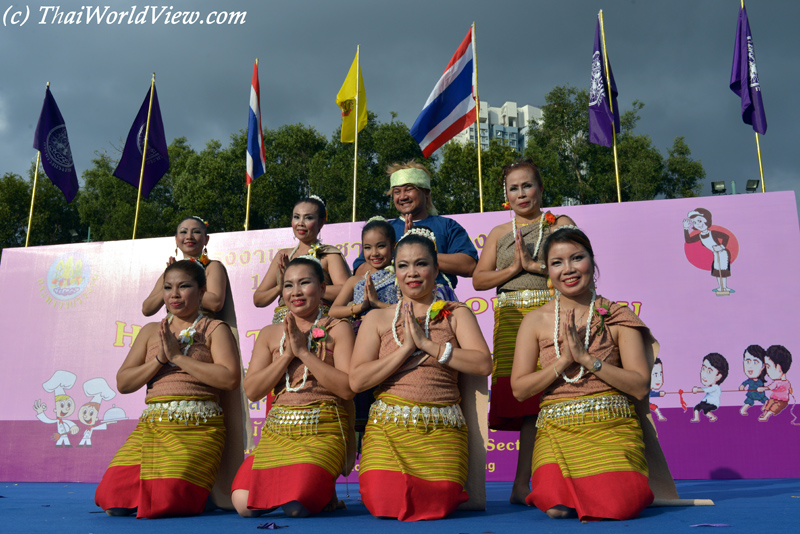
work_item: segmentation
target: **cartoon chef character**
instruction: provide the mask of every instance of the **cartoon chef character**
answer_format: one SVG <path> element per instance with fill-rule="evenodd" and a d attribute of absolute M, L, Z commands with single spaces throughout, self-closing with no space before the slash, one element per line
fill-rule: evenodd
<path fill-rule="evenodd" d="M 83 436 L 77 447 L 92 447 L 92 443 L 91 439 L 93 431 L 107 429 L 108 421 L 103 421 L 98 424 L 99 418 L 100 405 L 103 400 L 107 401 L 112 399 L 116 396 L 116 392 L 110 388 L 108 384 L 104 378 L 94 378 L 85 382 L 82 386 L 87 397 L 91 397 L 91 401 L 84 404 L 78 411 L 78 417 L 81 423 L 89 427 L 84 430 Z"/>
<path fill-rule="evenodd" d="M 57 431 L 53 436 L 57 447 L 71 448 L 72 446 L 69 440 L 69 434 L 77 434 L 78 428 L 75 423 L 66 419 L 75 411 L 75 401 L 64 391 L 73 387 L 77 378 L 75 374 L 68 371 L 58 370 L 42 386 L 45 391 L 54 393 L 55 399 L 55 406 L 54 411 L 57 419 L 51 419 L 44 414 L 47 407 L 40 399 L 36 400 L 33 407 L 37 414 L 37 418 L 41 421 L 48 424 L 57 423 Z"/>

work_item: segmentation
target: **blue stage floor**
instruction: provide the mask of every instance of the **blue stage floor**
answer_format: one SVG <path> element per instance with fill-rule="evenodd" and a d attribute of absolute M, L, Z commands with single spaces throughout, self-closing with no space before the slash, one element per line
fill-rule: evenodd
<path fill-rule="evenodd" d="M 278 511 L 260 518 L 244 519 L 233 513 L 212 512 L 198 517 L 155 520 L 137 520 L 133 517 L 111 518 L 95 507 L 93 497 L 96 484 L 63 483 L 0 483 L 0 532 L 7 534 L 26 533 L 70 534 L 141 533 L 195 534 L 226 532 L 258 532 L 257 527 L 268 522 L 287 527 L 283 534 L 311 532 L 318 534 L 411 532 L 418 533 L 455 534 L 594 532 L 635 532 L 660 533 L 695 532 L 704 525 L 714 525 L 722 529 L 720 534 L 736 532 L 763 533 L 798 533 L 797 520 L 800 515 L 800 479 L 763 479 L 752 480 L 678 481 L 678 490 L 682 498 L 709 498 L 715 501 L 715 507 L 648 508 L 638 519 L 622 522 L 609 521 L 582 524 L 576 520 L 551 520 L 538 510 L 507 504 L 511 483 L 487 483 L 488 508 L 486 512 L 456 512 L 449 518 L 439 521 L 412 523 L 374 519 L 359 501 L 357 485 L 350 484 L 350 498 L 346 498 L 345 485 L 338 485 L 339 496 L 347 503 L 349 509 L 305 519 L 290 519 Z"/>

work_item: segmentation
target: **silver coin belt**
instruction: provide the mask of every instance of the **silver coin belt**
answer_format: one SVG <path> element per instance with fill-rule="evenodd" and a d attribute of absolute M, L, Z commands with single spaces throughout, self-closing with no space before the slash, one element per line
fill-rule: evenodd
<path fill-rule="evenodd" d="M 543 407 L 538 416 L 536 424 L 536 428 L 543 428 L 550 422 L 562 425 L 576 425 L 586 423 L 587 419 L 592 422 L 619 417 L 631 417 L 632 413 L 629 399 L 622 395 L 609 395 L 565 401 Z"/>
<path fill-rule="evenodd" d="M 148 403 L 140 418 L 144 423 L 148 418 L 150 422 L 156 422 L 156 417 L 160 423 L 166 419 L 171 422 L 183 423 L 187 425 L 192 421 L 195 425 L 199 425 L 201 421 L 205 423 L 210 418 L 222 415 L 223 411 L 218 402 L 211 400 L 182 400 L 178 401 L 160 402 Z"/>
<path fill-rule="evenodd" d="M 295 432 L 300 436 L 313 435 L 317 434 L 321 410 L 320 408 L 303 409 L 291 409 L 278 406 L 273 406 L 266 417 L 264 428 L 276 434 L 292 436 Z"/>
<path fill-rule="evenodd" d="M 514 307 L 518 308 L 523 307 L 527 308 L 530 307 L 543 305 L 553 298 L 548 290 L 535 290 L 525 289 L 527 290 L 510 291 L 497 294 L 497 302 L 496 307 L 501 308 L 510 307 Z"/>
<path fill-rule="evenodd" d="M 467 425 L 459 404 L 441 407 L 389 405 L 381 400 L 377 400 L 370 406 L 369 419 L 376 424 L 380 423 L 385 424 L 392 423 L 396 426 L 403 425 L 407 430 L 410 423 L 416 431 L 418 425 L 423 425 L 427 432 L 429 424 L 434 429 L 438 427 L 460 428 Z"/>

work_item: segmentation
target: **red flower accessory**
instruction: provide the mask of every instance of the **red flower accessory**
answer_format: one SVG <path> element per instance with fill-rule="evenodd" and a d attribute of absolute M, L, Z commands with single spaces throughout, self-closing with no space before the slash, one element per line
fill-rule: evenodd
<path fill-rule="evenodd" d="M 544 220 L 547 225 L 551 225 L 555 223 L 556 221 L 556 217 L 549 211 L 544 214 Z"/>
<path fill-rule="evenodd" d="M 507 201 L 503 203 L 502 202 L 501 207 L 505 210 L 509 210 L 510 208 L 510 203 Z"/>
<path fill-rule="evenodd" d="M 596 332 L 599 336 L 602 332 L 605 327 L 604 323 L 605 319 L 609 316 L 609 311 L 608 307 L 599 306 L 595 308 L 593 313 L 600 318 L 600 323 L 597 328 Z"/>

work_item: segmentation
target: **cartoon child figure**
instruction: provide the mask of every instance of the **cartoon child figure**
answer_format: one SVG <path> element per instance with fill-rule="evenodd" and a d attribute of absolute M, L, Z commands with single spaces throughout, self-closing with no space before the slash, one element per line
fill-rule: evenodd
<path fill-rule="evenodd" d="M 709 353 L 703 360 L 700 375 L 702 386 L 696 386 L 691 389 L 693 393 L 705 392 L 705 396 L 694 408 L 694 416 L 691 422 L 700 422 L 700 412 L 703 412 L 710 422 L 714 422 L 718 419 L 712 412 L 718 409 L 720 405 L 721 395 L 721 385 L 727 376 L 729 371 L 729 366 L 727 360 L 720 353 Z"/>
<path fill-rule="evenodd" d="M 48 392 L 53 392 L 55 396 L 55 406 L 54 411 L 57 419 L 51 419 L 44 414 L 47 408 L 46 404 L 39 399 L 35 401 L 33 408 L 37 413 L 37 418 L 44 423 L 57 424 L 57 431 L 53 436 L 56 447 L 71 448 L 72 446 L 69 440 L 69 435 L 77 434 L 78 428 L 75 423 L 66 419 L 75 411 L 75 404 L 73 399 L 64 391 L 74 386 L 77 376 L 69 371 L 57 370 L 48 381 L 43 384 L 43 389 Z"/>
<path fill-rule="evenodd" d="M 736 291 L 727 287 L 727 280 L 731 275 L 730 267 L 732 258 L 727 246 L 730 237 L 726 233 L 710 229 L 712 222 L 712 216 L 709 210 L 702 208 L 697 208 L 687 214 L 687 218 L 683 220 L 685 243 L 692 243 L 700 241 L 703 246 L 712 252 L 713 258 L 711 269 L 711 275 L 718 279 L 719 287 L 712 290 L 720 296 L 728 295 Z M 690 236 L 692 228 L 700 232 Z"/>
<path fill-rule="evenodd" d="M 661 358 L 656 358 L 651 374 L 651 390 L 649 394 L 650 398 L 656 398 L 665 396 L 665 392 L 660 390 L 664 383 L 663 374 L 663 364 Z M 667 419 L 661 412 L 658 406 L 651 402 L 649 405 L 651 411 L 655 413 L 659 421 L 666 421 Z"/>
<path fill-rule="evenodd" d="M 793 393 L 791 384 L 787 379 L 786 374 L 791 367 L 792 359 L 791 353 L 783 346 L 779 345 L 773 345 L 766 350 L 765 363 L 766 373 L 772 381 L 768 386 L 758 388 L 759 391 L 771 390 L 769 401 L 764 405 L 762 414 L 758 420 L 765 423 L 772 415 L 777 415 L 787 407 L 789 402 L 789 396 Z"/>
<path fill-rule="evenodd" d="M 740 410 L 741 416 L 746 416 L 749 408 L 753 406 L 756 401 L 766 405 L 768 396 L 761 389 L 765 384 L 766 373 L 765 362 L 766 351 L 760 345 L 751 345 L 744 351 L 743 358 L 744 371 L 747 378 L 739 387 L 739 391 L 747 391 L 744 402 Z"/>
<path fill-rule="evenodd" d="M 94 378 L 85 382 L 83 386 L 85 396 L 93 398 L 79 409 L 78 415 L 79 421 L 88 427 L 84 432 L 83 436 L 77 447 L 84 447 L 88 448 L 92 447 L 92 443 L 91 439 L 93 431 L 102 430 L 107 429 L 108 422 L 104 421 L 98 424 L 99 418 L 100 405 L 103 400 L 107 401 L 112 399 L 116 396 L 116 392 L 111 389 L 104 378 Z"/>

